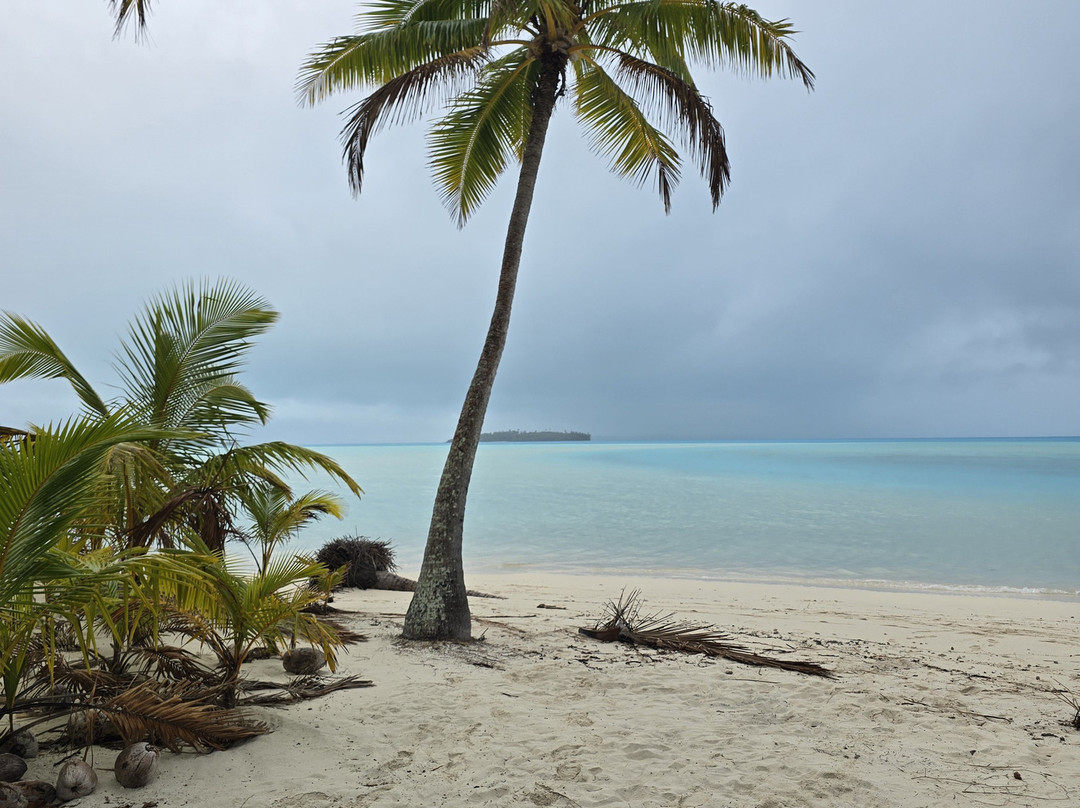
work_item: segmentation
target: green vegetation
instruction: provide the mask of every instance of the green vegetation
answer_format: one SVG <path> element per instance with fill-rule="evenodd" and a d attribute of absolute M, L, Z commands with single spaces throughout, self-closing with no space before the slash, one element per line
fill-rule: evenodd
<path fill-rule="evenodd" d="M 484 433 L 480 436 L 480 442 L 533 442 L 556 441 L 591 441 L 590 433 L 571 431 L 531 431 L 507 430 Z"/>
<path fill-rule="evenodd" d="M 265 302 L 235 282 L 184 285 L 151 301 L 133 323 L 117 357 L 118 395 L 109 401 L 100 395 L 41 327 L 10 312 L 0 316 L 0 383 L 20 379 L 65 379 L 76 392 L 84 410 L 58 426 L 0 429 L 0 716 L 8 719 L 0 738 L 15 731 L 15 718 L 33 707 L 94 714 L 100 722 L 85 722 L 72 741 L 87 744 L 107 727 L 129 741 L 147 738 L 214 747 L 267 730 L 234 710 L 244 689 L 240 667 L 257 647 L 276 651 L 299 640 L 320 647 L 332 669 L 342 637 L 307 611 L 324 596 L 307 585 L 311 578 L 332 582 L 331 571 L 311 558 L 277 558 L 281 546 L 305 524 L 324 515 L 341 516 L 341 499 L 317 490 L 296 496 L 282 478 L 282 472 L 327 472 L 359 497 L 361 488 L 331 457 L 282 442 L 240 445 L 237 437 L 268 418 L 269 410 L 237 378 L 253 339 L 267 330 L 278 316 Z M 227 539 L 244 539 L 256 561 L 254 573 L 244 573 L 224 553 Z M 207 668 L 185 647 L 167 644 L 192 640 L 212 653 L 217 663 Z"/>
<path fill-rule="evenodd" d="M 309 57 L 300 74 L 299 94 L 308 104 L 323 100 L 332 93 L 373 87 L 372 93 L 351 108 L 343 136 L 350 183 L 357 193 L 363 185 L 365 151 L 371 138 L 382 126 L 413 120 L 446 103 L 447 112 L 429 131 L 429 160 L 437 186 L 452 216 L 463 225 L 511 165 L 520 164 L 516 193 L 509 220 L 494 311 L 476 370 L 467 392 L 436 495 L 422 567 L 405 621 L 404 636 L 415 639 L 468 639 L 472 632 L 462 566 L 462 535 L 469 482 L 496 373 L 505 345 L 525 232 L 550 119 L 560 98 L 567 97 L 596 150 L 610 160 L 611 170 L 638 183 L 654 181 L 666 210 L 682 171 L 682 160 L 666 129 L 683 142 L 706 181 L 715 209 L 730 178 L 723 129 L 690 73 L 691 61 L 760 76 L 790 76 L 811 88 L 814 75 L 789 47 L 793 28 L 787 21 L 768 21 L 744 5 L 697 0 L 656 0 L 648 2 L 553 0 L 380 0 L 361 6 L 358 33 L 332 39 Z M 582 213 L 593 203 L 585 189 L 575 188 L 565 199 Z M 562 253 L 566 234 L 547 243 L 550 254 Z"/>

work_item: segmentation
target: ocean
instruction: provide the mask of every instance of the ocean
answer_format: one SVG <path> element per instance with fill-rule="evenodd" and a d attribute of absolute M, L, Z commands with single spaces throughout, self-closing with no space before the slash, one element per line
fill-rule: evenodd
<path fill-rule="evenodd" d="M 653 574 L 724 579 L 785 581 L 923 590 L 1011 592 L 1080 597 L 1080 439 L 1045 439 L 635 443 L 481 443 L 476 462 L 465 523 L 464 557 L 467 572 L 534 571 Z M 415 574 L 421 559 L 435 490 L 447 449 L 446 444 L 317 446 L 335 459 L 366 489 L 362 502 L 351 501 L 344 521 L 325 520 L 305 530 L 289 547 L 306 552 L 339 535 L 356 535 L 391 540 L 403 572 Z M 299 486 L 326 487 L 317 480 Z"/>

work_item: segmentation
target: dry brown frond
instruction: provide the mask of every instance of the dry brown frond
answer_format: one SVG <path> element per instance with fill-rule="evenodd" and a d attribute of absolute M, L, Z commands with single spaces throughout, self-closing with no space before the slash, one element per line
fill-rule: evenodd
<path fill-rule="evenodd" d="M 201 751 L 207 748 L 222 749 L 234 742 L 270 732 L 270 727 L 263 722 L 252 720 L 241 710 L 220 708 L 201 699 L 187 700 L 177 693 L 164 697 L 149 683 L 123 692 L 97 708 L 106 714 L 127 744 L 140 740 L 150 740 L 177 752 L 184 743 Z"/>
<path fill-rule="evenodd" d="M 295 678 L 284 684 L 261 681 L 244 681 L 241 687 L 246 691 L 261 691 L 276 690 L 280 692 L 244 699 L 244 704 L 265 706 L 282 705 L 319 697 L 340 690 L 373 687 L 374 682 L 354 676 L 350 676 L 329 680 L 316 676 L 305 676 Z"/>
<path fill-rule="evenodd" d="M 731 642 L 731 637 L 709 625 L 693 624 L 676 621 L 671 613 L 659 613 L 641 614 L 642 601 L 639 589 L 621 593 L 619 599 L 608 603 L 605 617 L 598 620 L 594 627 L 578 629 L 581 634 L 606 642 L 620 641 L 662 649 L 717 657 L 749 665 L 775 668 L 833 679 L 834 674 L 826 668 L 811 662 L 779 659 L 755 653 Z"/>

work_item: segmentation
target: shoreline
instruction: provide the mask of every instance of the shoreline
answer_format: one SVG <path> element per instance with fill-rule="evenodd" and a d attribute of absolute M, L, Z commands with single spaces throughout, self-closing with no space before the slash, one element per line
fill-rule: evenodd
<path fill-rule="evenodd" d="M 649 577 L 520 573 L 468 575 L 467 585 L 501 597 L 471 599 L 474 643 L 406 643 L 399 638 L 411 592 L 347 590 L 334 598 L 348 626 L 370 637 L 341 656 L 338 674 L 371 679 L 375 687 L 343 691 L 283 708 L 255 708 L 254 715 L 275 725 L 274 733 L 207 755 L 163 753 L 157 779 L 143 790 L 124 791 L 109 774 L 115 750 L 94 749 L 101 784 L 83 804 L 156 805 L 160 808 L 349 808 L 436 805 L 500 808 L 507 806 L 682 808 L 929 808 L 950 803 L 1029 806 L 1080 798 L 1080 732 L 1068 724 L 1074 712 L 1062 698 L 1079 691 L 1080 603 L 999 596 L 908 593 Z M 601 643 L 576 632 L 602 618 L 606 602 L 636 587 L 642 590 L 642 613 L 671 613 L 677 620 L 714 625 L 751 651 L 819 663 L 836 673 L 833 680 L 620 643 Z M 249 677 L 283 678 L 279 659 L 252 662 Z M 29 777 L 55 777 L 52 754 L 33 760 Z"/>
<path fill-rule="evenodd" d="M 623 577 L 706 582 L 721 584 L 740 584 L 835 589 L 839 590 L 876 591 L 884 593 L 960 595 L 1072 601 L 1080 602 L 1080 588 L 1072 590 L 1040 587 L 1024 587 L 1008 585 L 950 584 L 851 578 L 808 577 L 760 572 L 743 574 L 690 568 L 620 569 L 551 568 L 540 565 L 516 565 L 497 569 L 481 563 L 473 566 L 477 571 L 473 573 L 466 572 L 466 577 L 491 577 L 527 575 L 576 578 L 581 577 L 597 577 L 614 578 Z M 415 578 L 419 568 L 410 570 L 410 577 Z"/>

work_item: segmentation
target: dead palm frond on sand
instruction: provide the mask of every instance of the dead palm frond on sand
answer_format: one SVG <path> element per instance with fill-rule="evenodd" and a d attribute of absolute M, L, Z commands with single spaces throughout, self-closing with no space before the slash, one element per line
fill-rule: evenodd
<path fill-rule="evenodd" d="M 692 654 L 701 654 L 753 666 L 774 668 L 827 678 L 835 678 L 831 671 L 813 662 L 781 659 L 756 653 L 734 643 L 731 636 L 719 631 L 711 625 L 689 623 L 676 620 L 672 613 L 641 613 L 643 603 L 639 589 L 627 593 L 623 591 L 617 601 L 608 601 L 605 614 L 590 628 L 579 628 L 579 633 L 604 642 L 621 642 Z"/>

